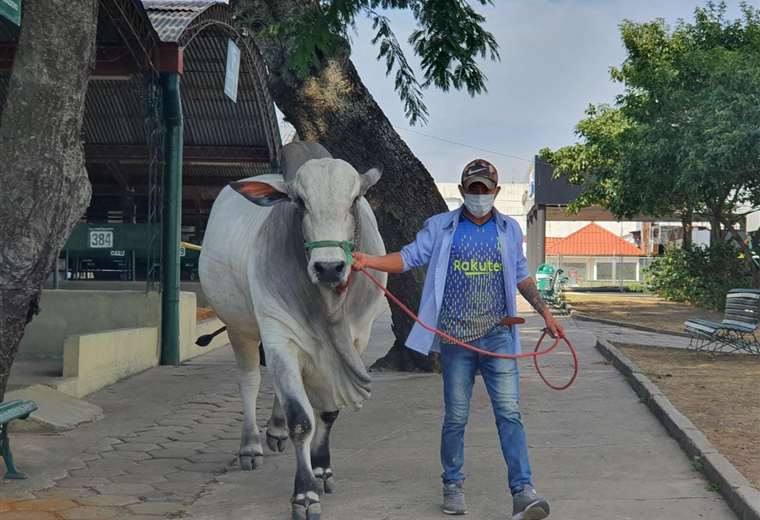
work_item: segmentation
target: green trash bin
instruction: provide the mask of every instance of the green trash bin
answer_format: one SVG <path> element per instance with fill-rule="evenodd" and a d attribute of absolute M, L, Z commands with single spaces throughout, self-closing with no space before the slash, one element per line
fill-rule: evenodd
<path fill-rule="evenodd" d="M 552 291 L 552 282 L 556 269 L 550 264 L 544 263 L 539 266 L 536 275 L 536 282 L 538 290 L 543 294 L 546 295 Z"/>

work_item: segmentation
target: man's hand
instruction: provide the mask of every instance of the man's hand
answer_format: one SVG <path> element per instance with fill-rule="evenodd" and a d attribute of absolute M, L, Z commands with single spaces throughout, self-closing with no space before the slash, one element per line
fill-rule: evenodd
<path fill-rule="evenodd" d="M 357 271 L 362 270 L 366 268 L 369 255 L 361 252 L 353 252 L 352 255 L 353 258 L 352 269 Z"/>
<path fill-rule="evenodd" d="M 404 262 L 399 252 L 391 253 L 384 256 L 375 256 L 356 251 L 352 253 L 353 260 L 352 265 L 352 270 L 362 270 L 367 268 L 390 273 L 401 273 L 404 269 Z"/>
<path fill-rule="evenodd" d="M 517 285 L 518 289 L 523 296 L 540 315 L 544 318 L 547 329 L 552 337 L 564 337 L 565 333 L 564 329 L 556 319 L 541 297 L 537 289 L 535 282 L 531 276 L 522 281 Z"/>
<path fill-rule="evenodd" d="M 565 330 L 548 308 L 547 308 L 543 315 L 545 322 L 546 327 L 553 338 L 561 337 L 565 337 Z"/>

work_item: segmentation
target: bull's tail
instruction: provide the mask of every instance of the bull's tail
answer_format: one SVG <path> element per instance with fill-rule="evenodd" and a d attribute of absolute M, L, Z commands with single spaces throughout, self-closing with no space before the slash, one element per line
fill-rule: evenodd
<path fill-rule="evenodd" d="M 208 346 L 215 336 L 216 336 L 227 330 L 227 326 L 224 326 L 210 334 L 203 335 L 198 338 L 195 343 L 200 347 L 204 347 Z M 266 360 L 264 351 L 263 347 L 263 343 L 259 343 L 260 365 L 262 366 L 266 366 Z"/>
<path fill-rule="evenodd" d="M 217 330 L 212 333 L 200 336 L 195 342 L 197 346 L 203 347 L 208 346 L 213 339 L 213 338 L 227 330 L 226 325 Z"/>

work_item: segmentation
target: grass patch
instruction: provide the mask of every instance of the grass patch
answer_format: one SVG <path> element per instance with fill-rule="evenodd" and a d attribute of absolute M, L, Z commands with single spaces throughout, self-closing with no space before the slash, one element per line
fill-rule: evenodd
<path fill-rule="evenodd" d="M 650 327 L 656 329 L 671 332 L 684 332 L 683 322 L 688 319 L 699 318 L 717 321 L 722 320 L 722 313 L 698 308 L 688 304 L 668 301 L 653 295 L 593 293 L 567 293 L 566 298 L 568 302 L 576 311 L 593 317 L 613 320 Z"/>

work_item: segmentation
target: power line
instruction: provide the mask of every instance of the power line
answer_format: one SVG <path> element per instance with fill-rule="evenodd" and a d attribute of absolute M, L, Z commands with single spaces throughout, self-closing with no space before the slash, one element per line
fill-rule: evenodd
<path fill-rule="evenodd" d="M 396 130 L 404 131 L 451 144 L 458 146 L 492 154 L 514 159 L 530 162 L 530 159 L 503 153 L 475 146 L 428 134 L 407 128 L 400 127 L 393 125 Z"/>

